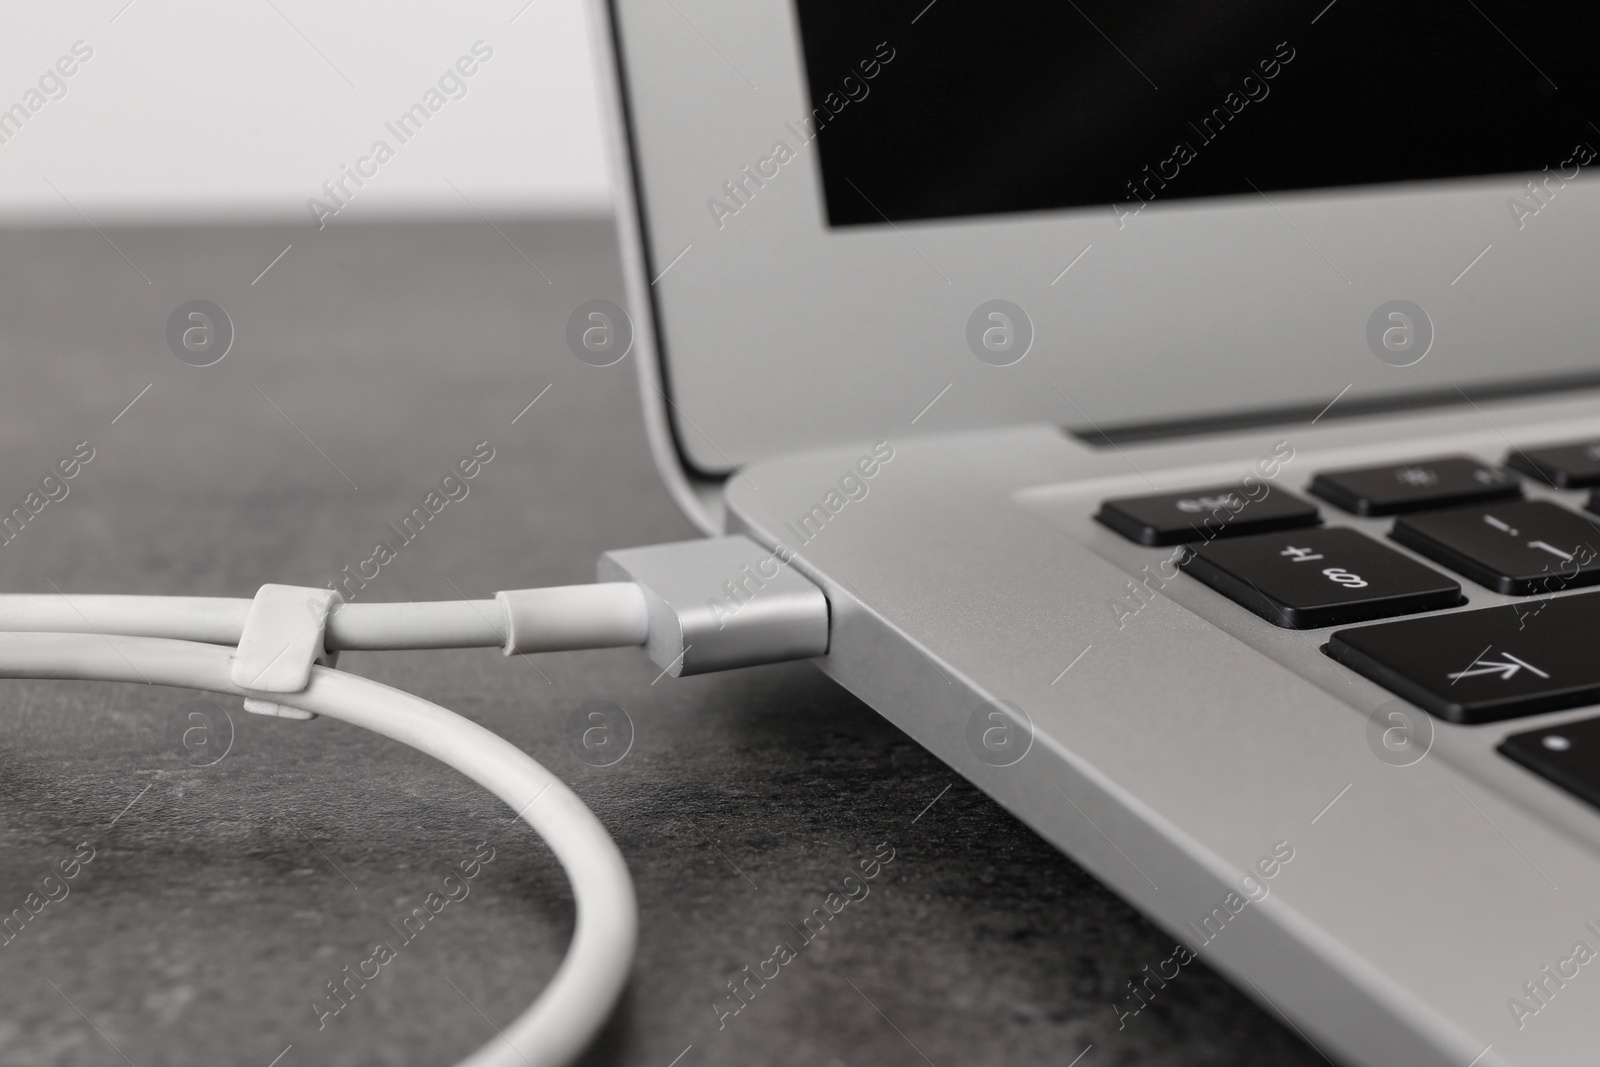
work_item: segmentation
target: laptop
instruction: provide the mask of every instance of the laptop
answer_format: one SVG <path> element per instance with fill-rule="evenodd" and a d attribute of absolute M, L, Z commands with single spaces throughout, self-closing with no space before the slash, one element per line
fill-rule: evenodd
<path fill-rule="evenodd" d="M 823 670 L 1167 930 L 1181 950 L 1129 986 L 1112 1010 L 1137 1015 L 1190 957 L 1206 961 L 1335 1063 L 1451 1067 L 1595 1063 L 1600 1013 L 1600 590 L 1600 322 L 1600 191 L 1589 171 L 1600 156 L 1599 10 L 1574 4 L 1534 16 L 1506 0 L 1376 5 L 1349 0 L 1213 4 L 919 0 L 608 0 L 594 5 L 609 103 L 634 360 L 657 461 L 679 504 L 706 533 L 745 533 L 825 590 L 832 618 Z"/>

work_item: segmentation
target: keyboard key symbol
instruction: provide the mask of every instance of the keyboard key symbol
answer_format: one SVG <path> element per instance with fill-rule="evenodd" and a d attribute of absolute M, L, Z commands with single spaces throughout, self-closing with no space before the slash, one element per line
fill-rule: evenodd
<path fill-rule="evenodd" d="M 1430 487 L 1438 483 L 1439 479 L 1438 475 L 1433 471 L 1422 467 L 1410 466 L 1398 468 L 1395 472 L 1395 477 L 1401 484 L 1417 488 Z"/>
<path fill-rule="evenodd" d="M 1236 494 L 1230 492 L 1223 494 L 1180 499 L 1174 504 L 1178 511 L 1188 514 L 1208 513 L 1224 507 L 1230 511 L 1240 511 L 1245 506 Z"/>
<path fill-rule="evenodd" d="M 1550 553 L 1565 562 L 1571 562 L 1574 558 L 1573 554 L 1564 551 L 1542 540 L 1528 542 L 1527 548 L 1536 549 Z"/>
<path fill-rule="evenodd" d="M 1486 524 L 1511 536 L 1517 536 L 1519 532 L 1516 528 L 1492 515 L 1485 514 L 1482 519 Z"/>
<path fill-rule="evenodd" d="M 1447 675 L 1453 682 L 1477 676 L 1499 674 L 1500 681 L 1507 681 L 1517 676 L 1521 670 L 1525 669 L 1543 679 L 1549 680 L 1550 675 L 1511 653 L 1503 653 L 1504 662 L 1485 660 L 1480 656 L 1465 670 Z"/>

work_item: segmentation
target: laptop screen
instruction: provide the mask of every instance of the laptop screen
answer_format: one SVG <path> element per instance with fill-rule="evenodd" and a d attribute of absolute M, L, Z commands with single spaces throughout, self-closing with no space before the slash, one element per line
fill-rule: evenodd
<path fill-rule="evenodd" d="M 1593 57 L 1600 35 L 1600 5 L 1570 1 L 1530 6 L 1511 0 L 1368 3 L 1356 0 L 1174 2 L 963 0 L 796 0 L 812 111 L 793 125 L 816 135 L 829 223 L 834 226 L 1095 206 L 1111 207 L 1120 215 L 1169 200 L 1541 171 L 1535 194 L 1554 189 L 1595 159 L 1600 140 L 1600 69 Z"/>

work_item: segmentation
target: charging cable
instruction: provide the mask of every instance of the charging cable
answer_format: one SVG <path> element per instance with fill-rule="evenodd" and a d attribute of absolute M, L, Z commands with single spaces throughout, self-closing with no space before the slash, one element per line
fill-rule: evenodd
<path fill-rule="evenodd" d="M 596 817 L 569 788 L 527 754 L 485 728 L 426 700 L 334 668 L 338 651 L 500 646 L 505 654 L 642 645 L 664 672 L 679 675 L 820 655 L 828 648 L 828 607 L 821 590 L 747 537 L 734 536 L 611 552 L 601 557 L 597 584 L 499 592 L 492 600 L 391 604 L 344 604 L 331 589 L 264 585 L 253 599 L 142 596 L 0 595 L 0 677 L 135 682 L 189 688 L 242 697 L 247 711 L 297 720 L 322 715 L 366 728 L 433 756 L 490 790 L 547 842 L 568 876 L 577 912 L 574 934 L 561 967 L 531 1006 L 459 1067 L 557 1067 L 575 1060 L 602 1026 L 628 981 L 638 932 L 634 888 L 621 853 Z"/>

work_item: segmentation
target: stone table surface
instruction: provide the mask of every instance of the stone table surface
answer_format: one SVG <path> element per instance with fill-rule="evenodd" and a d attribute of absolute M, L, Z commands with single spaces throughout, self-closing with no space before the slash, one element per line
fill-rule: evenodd
<path fill-rule="evenodd" d="M 0 587 L 7 591 L 248 596 L 263 582 L 324 586 L 363 563 L 379 541 L 399 543 L 357 600 L 484 598 L 497 589 L 591 581 L 600 550 L 691 537 L 648 457 L 631 361 L 595 369 L 566 350 L 565 319 L 582 302 L 621 295 L 611 224 L 600 217 L 457 222 L 8 230 L 0 234 L 0 512 L 22 505 L 61 459 L 92 448 L 93 457 L 0 548 Z M 798 663 L 680 680 L 666 678 L 636 649 L 506 659 L 493 650 L 346 654 L 339 666 L 429 698 L 505 736 L 568 781 L 616 837 L 637 882 L 642 932 L 632 985 L 585 1064 L 673 1065 L 1298 1065 L 1324 1062 L 1316 1051 L 1198 962 L 1132 1015 L 1128 982 L 1173 953 L 1173 940 L 812 666 Z M 525 1007 L 558 965 L 572 928 L 572 897 L 548 850 L 478 786 L 409 749 L 340 722 L 261 719 L 231 699 L 140 684 L 0 681 L 0 915 L 23 909 L 0 950 L 0 1065 L 447 1064 L 471 1052 Z M 168 316 L 194 298 L 220 304 L 234 325 L 232 350 L 212 367 L 180 362 L 165 341 Z M 407 543 L 389 532 L 477 447 L 494 457 Z M 893 856 L 859 899 L 808 941 L 802 923 L 864 858 Z M 579 707 L 608 701 L 627 754 L 606 767 L 581 758 Z M 468 887 L 407 942 L 395 928 L 459 864 L 491 853 Z M 335 1016 L 327 987 L 383 942 L 400 948 Z M 795 955 L 733 1015 L 727 983 L 782 945 Z M 45 883 L 63 861 L 76 875 Z"/>

